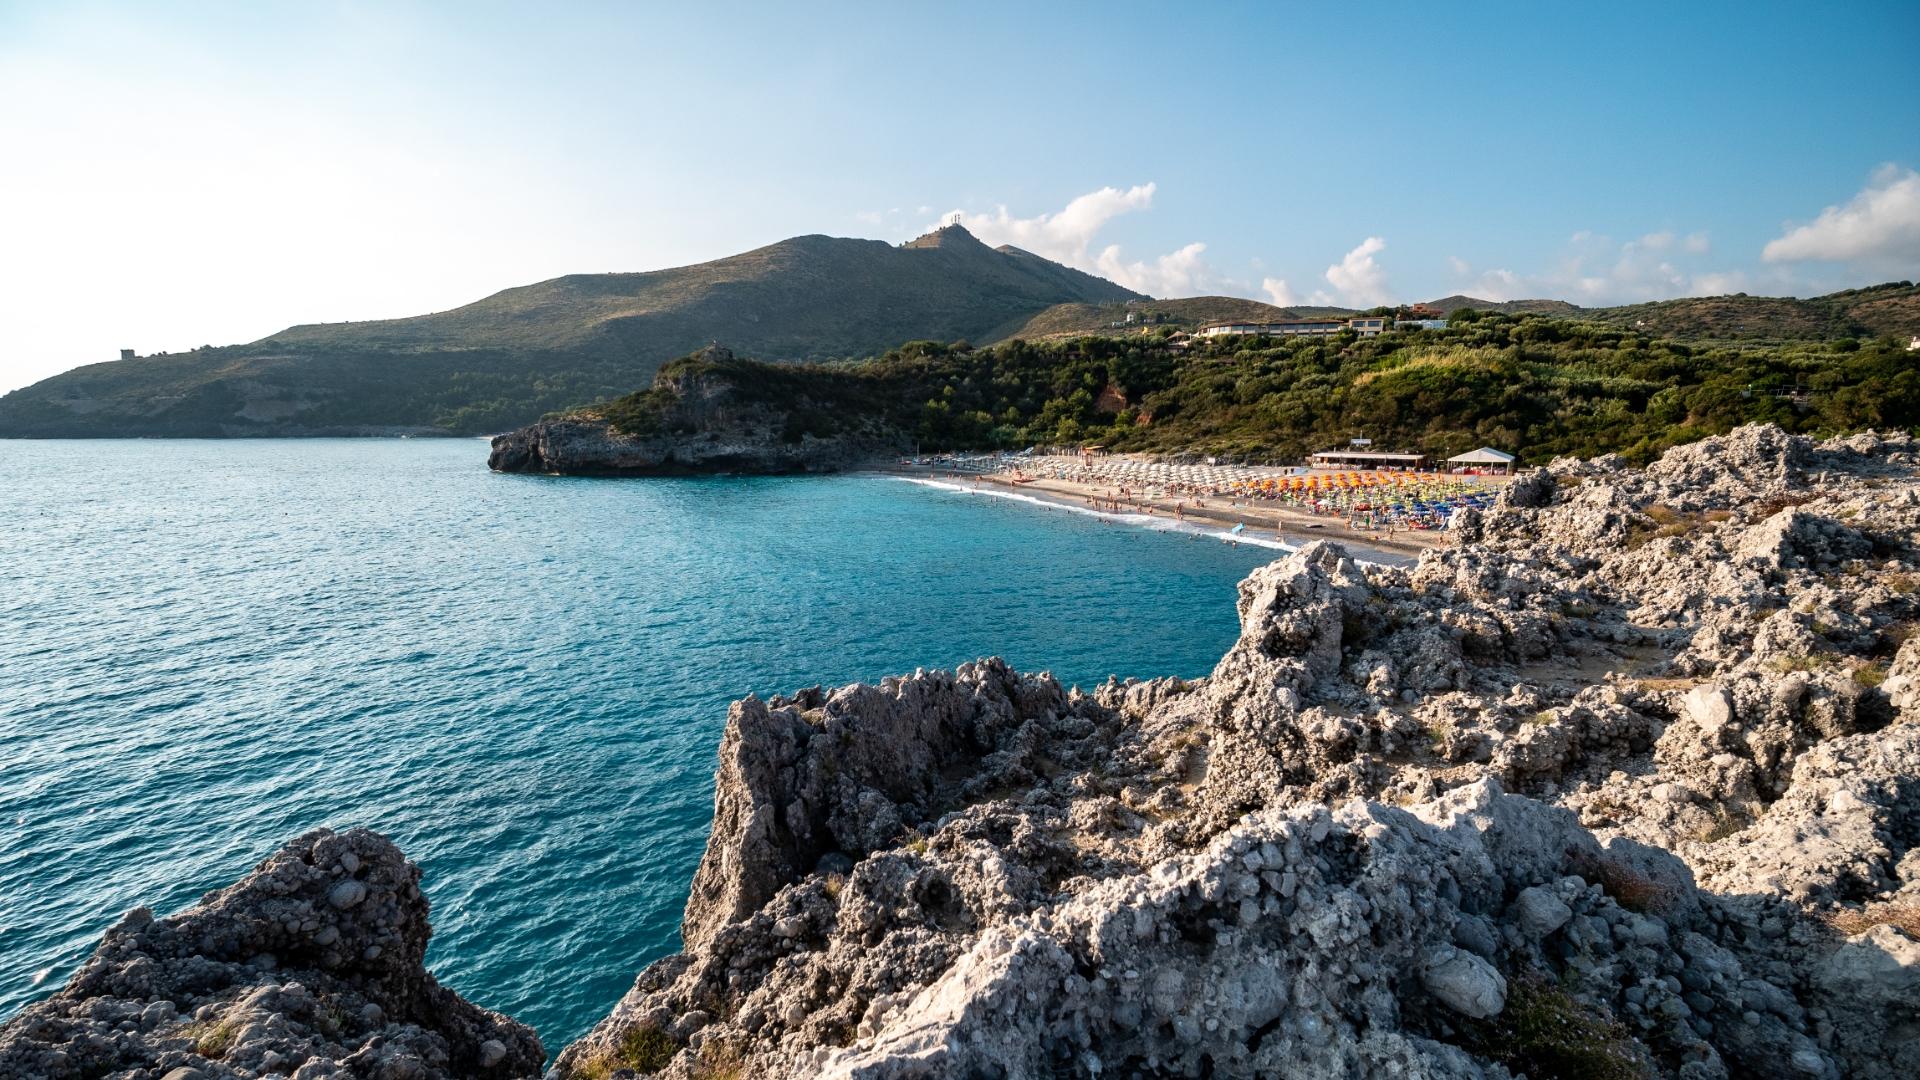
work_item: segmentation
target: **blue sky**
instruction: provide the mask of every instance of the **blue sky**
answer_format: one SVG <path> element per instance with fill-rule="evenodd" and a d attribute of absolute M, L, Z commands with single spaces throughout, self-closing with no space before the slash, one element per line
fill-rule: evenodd
<path fill-rule="evenodd" d="M 946 10 L 919 4 L 120 4 L 0 2 L 0 297 L 0 390 L 132 347 L 144 352 L 256 339 L 294 322 L 394 316 L 443 309 L 508 286 L 569 272 L 648 269 L 705 260 L 809 231 L 904 240 L 956 210 L 985 239 L 1015 242 L 1159 295 L 1225 292 L 1306 303 L 1549 295 L 1591 304 L 1724 291 L 1805 295 L 1920 273 L 1920 4 L 969 4 Z"/>

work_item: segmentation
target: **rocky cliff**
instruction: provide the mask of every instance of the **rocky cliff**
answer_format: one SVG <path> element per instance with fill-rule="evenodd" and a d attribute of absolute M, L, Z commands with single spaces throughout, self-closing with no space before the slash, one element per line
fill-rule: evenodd
<path fill-rule="evenodd" d="M 1920 463 L 1913 440 L 1863 436 L 1821 445 L 1752 427 L 1673 452 L 1643 473 L 1610 461 L 1560 461 L 1463 523 L 1463 542 L 1405 569 L 1364 566 L 1322 543 L 1253 573 L 1241 587 L 1242 637 L 1207 680 L 1110 683 L 1087 694 L 995 662 L 734 706 L 721 750 L 714 828 L 683 922 L 686 952 L 651 966 L 605 1021 L 559 1056 L 558 1075 L 701 1077 L 1639 1076 L 1896 1077 L 1920 1074 L 1920 592 Z"/>
<path fill-rule="evenodd" d="M 892 428 L 823 410 L 793 384 L 774 373 L 770 366 L 740 362 L 727 350 L 716 345 L 661 369 L 649 390 L 592 408 L 550 418 L 493 439 L 488 467 L 500 472 L 604 476 L 675 475 L 718 473 L 773 474 L 839 471 L 905 450 L 906 441 Z"/>
<path fill-rule="evenodd" d="M 1407 568 L 1370 567 L 1323 543 L 1255 571 L 1240 587 L 1241 637 L 1207 679 L 1113 682 L 1086 692 L 994 662 L 734 705 L 720 751 L 714 825 L 683 919 L 684 952 L 651 965 L 601 1024 L 558 1056 L 559 1080 L 752 1077 L 1756 1077 L 1884 1080 L 1920 1074 L 1920 444 L 1866 435 L 1818 444 L 1758 426 L 1675 450 L 1643 472 L 1611 460 L 1559 461 L 1460 521 L 1459 541 Z M 213 1075 L 490 1075 L 538 1060 L 531 1034 L 432 987 L 410 945 L 391 958 L 381 926 L 424 929 L 424 903 L 397 878 L 341 909 L 346 861 L 307 838 L 164 935 L 137 912 L 63 992 L 0 1030 L 0 1077 L 33 1075 L 52 1058 L 75 1075 L 159 1076 L 175 1066 Z M 255 896 L 290 897 L 231 933 L 220 919 Z M 309 998 L 343 1002 L 321 1030 Z"/>
<path fill-rule="evenodd" d="M 110 930 L 91 958 L 53 998 L 30 1006 L 0 1028 L 0 1079 L 61 1080 L 104 1077 L 188 1080 L 279 1075 L 305 1080 L 360 1078 L 407 1080 L 536 1076 L 544 1059 L 541 1044 L 530 1028 L 471 1004 L 438 984 L 422 965 L 430 930 L 418 870 L 389 841 L 363 829 L 338 834 L 323 828 L 294 840 L 243 880 L 178 917 L 159 919 L 139 908 Z"/>

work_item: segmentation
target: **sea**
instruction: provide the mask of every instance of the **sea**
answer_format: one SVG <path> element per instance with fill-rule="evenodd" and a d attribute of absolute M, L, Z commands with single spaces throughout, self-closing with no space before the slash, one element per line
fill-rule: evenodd
<path fill-rule="evenodd" d="M 170 914 L 237 880 L 286 841 L 314 827 L 368 826 L 389 835 L 422 867 L 434 931 L 427 962 L 444 985 L 534 1026 L 552 1053 L 603 1017 L 646 964 L 678 949 L 678 921 L 709 825 L 716 748 L 731 700 L 952 666 L 988 655 L 1089 688 L 1110 676 L 1205 675 L 1236 636 L 1235 583 L 1279 551 L 1153 520 L 1128 523 L 945 482 L 882 476 L 609 480 L 492 475 L 481 440 L 5 441 L 0 499 L 0 1021 L 61 986 L 118 916 L 139 905 Z"/>

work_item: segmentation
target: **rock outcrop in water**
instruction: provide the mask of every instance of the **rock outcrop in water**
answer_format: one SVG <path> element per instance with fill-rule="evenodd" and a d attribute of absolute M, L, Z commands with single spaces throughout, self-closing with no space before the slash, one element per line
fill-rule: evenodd
<path fill-rule="evenodd" d="M 409 1080 L 537 1076 L 545 1055 L 533 1030 L 474 1005 L 439 985 L 422 965 L 429 935 L 428 904 L 418 887 L 419 871 L 389 841 L 364 829 L 338 833 L 322 829 L 296 839 L 243 880 L 179 916 L 158 920 L 146 909 L 135 910 L 109 931 L 91 958 L 53 998 L 30 1006 L 0 1028 L 0 1080 L 60 1080 L 103 1077 L 190 1080 L 281 1075 L 303 1080 L 366 1078 Z"/>
<path fill-rule="evenodd" d="M 1088 694 L 995 661 L 733 706 L 721 749 L 714 826 L 683 920 L 684 951 L 647 968 L 611 1015 L 557 1058 L 556 1079 L 1183 1077 L 1743 1077 L 1890 1080 L 1920 1073 L 1920 448 L 1913 439 L 1860 436 L 1818 444 L 1759 426 L 1676 450 L 1644 472 L 1611 461 L 1559 461 L 1458 522 L 1460 542 L 1405 568 L 1370 567 L 1320 543 L 1254 572 L 1240 587 L 1241 637 L 1206 680 L 1111 681 Z M 130 916 L 68 987 L 0 1030 L 0 1078 L 47 1075 L 523 1076 L 541 1060 L 531 1032 L 442 991 L 419 968 L 426 917 L 411 868 L 376 836 L 313 834 L 186 917 Z"/>
<path fill-rule="evenodd" d="M 734 706 L 722 748 L 714 829 L 685 916 L 686 951 L 649 967 L 608 1019 L 559 1057 L 559 1076 L 771 1077 L 1568 1076 L 1902 1077 L 1920 1074 L 1920 485 L 1914 440 L 1863 436 L 1821 444 L 1752 427 L 1674 451 L 1642 473 L 1610 460 L 1558 462 L 1460 523 L 1462 541 L 1406 569 L 1365 566 L 1320 543 L 1253 573 L 1240 589 L 1241 638 L 1207 680 L 1110 683 L 1086 694 L 993 662 Z"/>
<path fill-rule="evenodd" d="M 897 431 L 817 406 L 804 398 L 805 383 L 782 379 L 777 366 L 738 361 L 728 350 L 714 346 L 660 369 L 650 390 L 597 407 L 545 420 L 493 439 L 488 467 L 500 472 L 601 476 L 685 475 L 714 473 L 769 474 L 831 472 L 865 464 L 902 450 L 907 444 Z"/>

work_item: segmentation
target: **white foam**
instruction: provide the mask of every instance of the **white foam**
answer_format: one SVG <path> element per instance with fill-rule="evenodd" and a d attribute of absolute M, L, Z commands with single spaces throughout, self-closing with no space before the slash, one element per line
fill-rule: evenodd
<path fill-rule="evenodd" d="M 1250 535 L 1244 532 L 1236 536 L 1230 529 L 1207 526 L 1153 515 L 1105 512 L 1064 502 L 1037 497 L 995 486 L 974 486 L 924 478 L 893 475 L 895 479 L 960 494 L 988 496 L 1098 518 L 1102 520 L 1158 531 L 1182 533 L 1291 553 L 1299 546 L 1274 539 Z"/>

